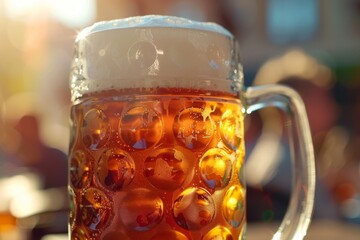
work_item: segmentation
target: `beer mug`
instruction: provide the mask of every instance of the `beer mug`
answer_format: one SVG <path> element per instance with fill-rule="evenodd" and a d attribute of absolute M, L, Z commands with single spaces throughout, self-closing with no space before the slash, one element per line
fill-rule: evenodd
<path fill-rule="evenodd" d="M 294 177 L 292 194 L 288 209 L 279 229 L 272 239 L 302 239 L 305 235 L 311 219 L 314 196 L 314 161 L 311 138 L 305 110 L 302 101 L 294 91 L 283 86 L 277 85 L 244 88 L 242 68 L 240 62 L 237 42 L 231 33 L 217 24 L 196 22 L 181 18 L 165 16 L 143 16 L 97 23 L 81 31 L 77 37 L 70 81 L 72 98 L 71 121 L 71 135 L 69 159 L 69 184 L 70 208 L 69 233 L 72 239 L 135 240 L 219 240 L 246 239 L 246 193 L 244 165 L 244 118 L 253 111 L 268 106 L 276 106 L 285 111 L 291 123 Z"/>

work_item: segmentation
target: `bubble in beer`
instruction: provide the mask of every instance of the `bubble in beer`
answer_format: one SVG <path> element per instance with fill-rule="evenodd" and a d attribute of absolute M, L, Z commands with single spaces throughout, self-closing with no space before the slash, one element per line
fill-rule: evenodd
<path fill-rule="evenodd" d="M 121 119 L 119 127 L 123 141 L 130 145 L 132 147 L 136 149 L 145 149 L 150 147 L 154 145 L 159 141 L 162 136 L 163 128 L 163 124 L 158 114 L 152 109 L 146 106 L 133 106 L 132 108 L 128 109 Z"/>
<path fill-rule="evenodd" d="M 232 171 L 232 162 L 229 155 L 224 150 L 217 148 L 212 148 L 205 153 L 200 160 L 199 165 L 201 176 L 207 186 L 213 189 L 221 189 L 228 185 L 231 177 Z"/>
<path fill-rule="evenodd" d="M 213 136 L 214 132 L 214 125 L 213 121 L 210 116 L 204 116 L 202 108 L 192 107 L 183 110 L 177 114 L 174 121 L 173 130 L 175 136 L 179 142 L 185 146 L 190 149 L 200 149 L 205 147 L 211 140 Z"/>
<path fill-rule="evenodd" d="M 190 163 L 195 161 L 193 154 L 188 150 L 178 147 L 173 148 L 166 148 L 158 150 L 148 156 L 145 161 L 144 168 L 144 176 L 149 180 L 151 184 L 160 189 L 169 191 L 174 190 L 181 187 L 187 177 L 189 177 L 190 167 Z"/>
<path fill-rule="evenodd" d="M 183 234 L 177 231 L 173 230 L 174 231 L 168 231 L 160 232 L 154 235 L 150 240 L 188 240 L 190 239 Z"/>
<path fill-rule="evenodd" d="M 103 111 L 99 109 L 90 109 L 85 115 L 83 121 L 81 130 L 82 140 L 85 146 L 92 150 L 99 149 L 105 145 L 109 137 L 110 130 L 109 119 Z"/>
<path fill-rule="evenodd" d="M 234 228 L 239 227 L 242 222 L 244 218 L 245 210 L 245 191 L 242 187 L 238 185 L 234 185 L 229 188 L 226 193 L 224 198 L 222 207 L 223 215 L 226 220 L 231 226 L 236 227 Z"/>
<path fill-rule="evenodd" d="M 71 239 L 74 240 L 88 240 L 89 238 L 85 230 L 81 227 L 75 227 L 73 231 L 71 233 Z"/>
<path fill-rule="evenodd" d="M 91 179 L 91 175 L 93 159 L 90 155 L 83 151 L 79 150 L 77 150 L 70 155 L 70 170 L 69 168 L 70 181 L 73 187 L 79 189 L 83 188 L 88 185 Z"/>
<path fill-rule="evenodd" d="M 243 130 L 241 124 L 241 118 L 239 115 L 240 111 L 235 111 L 228 109 L 223 115 L 221 119 L 220 126 L 220 131 L 222 139 L 227 146 L 231 149 L 236 151 L 239 147 L 241 142 L 242 136 L 242 132 Z"/>
<path fill-rule="evenodd" d="M 98 181 L 105 187 L 113 191 L 117 191 L 121 190 L 125 186 L 129 185 L 134 177 L 135 169 L 135 164 L 131 156 L 124 151 L 120 149 L 109 149 L 104 152 L 99 159 L 98 166 L 96 173 Z"/>
<path fill-rule="evenodd" d="M 151 229 L 161 222 L 164 212 L 163 207 L 163 203 L 160 197 L 156 194 L 147 189 L 143 188 L 137 188 L 129 191 L 123 200 L 120 204 L 119 215 L 120 213 L 120 218 L 124 225 L 129 228 L 138 231 L 147 231 Z"/>
<path fill-rule="evenodd" d="M 234 240 L 230 231 L 226 228 L 222 226 L 216 226 L 216 227 L 210 230 L 202 239 L 203 240 Z"/>
<path fill-rule="evenodd" d="M 111 215 L 111 204 L 105 193 L 95 188 L 88 188 L 83 194 L 80 205 L 80 209 L 81 219 L 84 225 L 91 230 L 96 231 L 102 230 L 103 228 L 107 226 L 110 221 Z"/>
<path fill-rule="evenodd" d="M 173 207 L 173 215 L 175 220 L 178 225 L 185 229 L 190 230 L 198 230 L 207 225 L 213 220 L 215 213 L 215 204 L 211 196 L 205 189 L 199 188 L 188 188 L 179 195 L 174 202 Z"/>

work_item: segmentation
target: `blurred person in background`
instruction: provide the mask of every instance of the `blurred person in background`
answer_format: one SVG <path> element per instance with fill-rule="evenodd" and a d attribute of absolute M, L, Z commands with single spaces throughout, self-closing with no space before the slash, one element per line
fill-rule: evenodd
<path fill-rule="evenodd" d="M 49 145 L 41 138 L 40 131 L 41 119 L 39 116 L 39 110 L 36 104 L 36 95 L 32 94 L 23 93 L 13 96 L 5 102 L 5 108 L 6 116 L 5 121 L 7 126 L 6 145 L 6 149 L 15 159 L 15 170 L 12 174 L 26 175 L 33 174 L 38 182 L 35 188 L 25 189 L 13 198 L 10 205 L 10 210 L 18 220 L 18 227 L 27 233 L 28 239 L 35 240 L 40 239 L 44 236 L 51 233 L 66 233 L 68 216 L 67 211 L 68 207 L 67 200 L 67 174 L 68 170 L 67 155 L 62 151 Z M 26 203 L 27 209 L 21 208 Z"/>
<path fill-rule="evenodd" d="M 328 133 L 337 125 L 338 117 L 338 107 L 332 95 L 331 89 L 333 80 L 330 70 L 300 50 L 291 50 L 280 57 L 269 60 L 259 71 L 255 79 L 254 85 L 277 83 L 286 85 L 298 92 L 304 102 L 309 121 L 314 147 L 317 170 L 317 182 L 315 200 L 314 218 L 321 218 L 334 219 L 338 217 L 338 209 L 334 197 L 331 193 L 331 188 L 324 177 L 329 175 L 322 166 L 321 161 L 326 161 L 319 157 Z M 280 220 L 285 213 L 291 191 L 291 178 L 292 174 L 290 150 L 288 144 L 285 117 L 283 113 L 276 109 L 271 109 L 264 111 L 260 111 L 258 115 L 248 121 L 248 137 L 253 139 L 248 141 L 249 147 L 247 163 L 245 170 L 248 174 L 247 181 L 251 187 L 249 197 L 255 199 L 249 200 L 249 220 Z"/>
<path fill-rule="evenodd" d="M 43 189 L 59 187 L 65 187 L 67 184 L 67 158 L 66 154 L 59 150 L 45 145 L 40 138 L 39 131 L 39 123 L 37 117 L 34 115 L 25 115 L 20 118 L 15 125 L 15 130 L 20 134 L 19 142 L 15 154 L 21 162 L 21 166 L 25 167 L 30 171 L 37 173 L 43 181 Z"/>
<path fill-rule="evenodd" d="M 27 93 L 19 93 L 5 100 L 3 106 L 5 115 L 2 124 L 2 130 L 1 146 L 8 157 L 5 162 L 6 169 L 1 169 L 0 172 L 6 185 L 2 185 L 3 189 L 1 195 L 7 198 L 7 205 L 5 210 L 11 214 L 15 220 L 17 232 L 25 232 L 28 237 L 27 239 L 36 240 L 49 233 L 65 233 L 67 229 L 67 157 L 64 152 L 56 148 L 50 146 L 40 137 L 40 126 L 41 120 L 39 117 L 38 108 L 35 102 L 36 95 Z M 14 237 L 4 239 L 15 239 Z"/>

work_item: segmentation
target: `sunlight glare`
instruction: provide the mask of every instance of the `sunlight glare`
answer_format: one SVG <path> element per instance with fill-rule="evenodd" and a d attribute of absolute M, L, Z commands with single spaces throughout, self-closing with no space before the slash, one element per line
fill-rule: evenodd
<path fill-rule="evenodd" d="M 96 0 L 78 0 L 76 1 L 68 0 L 5 0 L 4 2 L 6 14 L 11 18 L 15 19 L 26 16 L 33 11 L 39 8 L 44 8 L 48 11 L 50 16 L 59 21 L 67 26 L 72 28 L 83 27 L 89 24 L 95 20 L 96 14 Z"/>

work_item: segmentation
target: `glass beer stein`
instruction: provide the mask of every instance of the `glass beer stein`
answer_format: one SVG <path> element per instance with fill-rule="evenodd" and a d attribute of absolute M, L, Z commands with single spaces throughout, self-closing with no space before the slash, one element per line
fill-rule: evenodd
<path fill-rule="evenodd" d="M 143 16 L 97 23 L 79 33 L 76 42 L 70 82 L 72 96 L 71 123 L 71 137 L 69 159 L 69 176 L 70 214 L 69 233 L 72 239 L 135 240 L 225 240 L 246 239 L 246 193 L 244 163 L 244 118 L 253 111 L 268 106 L 277 106 L 286 112 L 290 122 L 291 141 L 293 152 L 293 189 L 288 209 L 278 231 L 274 234 L 273 239 L 301 239 L 305 236 L 311 217 L 313 207 L 315 175 L 311 136 L 303 103 L 297 94 L 291 89 L 278 85 L 244 88 L 242 68 L 239 59 L 237 43 L 232 34 L 220 26 L 213 23 L 200 23 L 181 18 L 165 16 Z"/>

